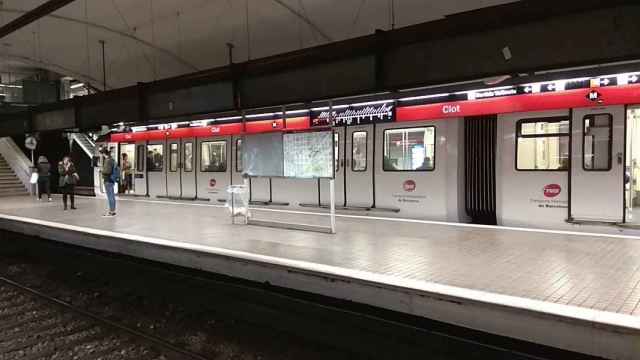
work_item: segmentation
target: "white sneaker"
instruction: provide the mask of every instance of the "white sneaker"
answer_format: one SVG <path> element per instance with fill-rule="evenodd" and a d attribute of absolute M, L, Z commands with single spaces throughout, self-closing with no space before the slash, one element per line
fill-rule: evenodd
<path fill-rule="evenodd" d="M 48 198 L 48 201 L 51 202 L 52 202 L 52 198 Z"/>

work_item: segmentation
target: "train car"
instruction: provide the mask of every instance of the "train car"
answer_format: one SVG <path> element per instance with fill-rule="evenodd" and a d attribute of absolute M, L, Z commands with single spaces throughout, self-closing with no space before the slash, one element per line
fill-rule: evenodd
<path fill-rule="evenodd" d="M 288 113 L 266 114 L 144 127 L 131 132 L 112 134 L 109 146 L 118 148 L 119 160 L 124 152 L 135 166 L 130 193 L 140 196 L 215 202 L 224 202 L 226 186 L 243 182 L 242 144 L 245 137 L 274 132 L 297 132 L 329 127 L 334 131 L 335 156 L 336 201 L 339 210 L 361 214 L 434 220 L 588 231 L 633 232 L 635 222 L 640 220 L 640 213 L 636 213 L 640 148 L 640 112 L 634 104 L 640 104 L 640 89 L 635 74 L 621 74 L 616 76 L 562 81 L 466 91 L 461 93 L 428 95 L 310 109 Z M 252 178 L 249 186 L 253 205 L 304 209 L 326 207 L 328 203 L 328 182 L 324 180 L 296 180 L 280 178 Z"/>

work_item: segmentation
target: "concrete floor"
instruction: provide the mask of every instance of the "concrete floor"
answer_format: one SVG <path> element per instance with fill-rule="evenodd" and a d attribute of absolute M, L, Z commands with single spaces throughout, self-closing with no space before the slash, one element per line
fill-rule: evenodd
<path fill-rule="evenodd" d="M 336 267 L 414 281 L 433 283 L 486 292 L 640 317 L 640 238 L 607 235 L 597 236 L 562 232 L 532 231 L 484 227 L 462 226 L 417 221 L 363 217 L 338 217 L 336 235 L 231 224 L 226 210 L 216 206 L 201 204 L 138 200 L 119 201 L 117 218 L 102 218 L 105 200 L 81 197 L 77 201 L 78 211 L 62 211 L 60 202 L 38 202 L 26 196 L 0 199 L 0 213 L 128 234 L 182 242 Z M 328 218 L 293 212 L 254 210 L 256 218 L 323 224 L 328 223 Z"/>

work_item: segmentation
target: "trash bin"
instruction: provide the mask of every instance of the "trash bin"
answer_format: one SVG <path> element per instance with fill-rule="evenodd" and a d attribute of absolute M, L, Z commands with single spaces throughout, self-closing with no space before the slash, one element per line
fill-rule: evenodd
<path fill-rule="evenodd" d="M 30 188 L 29 186 L 30 194 L 33 195 L 38 196 L 38 194 L 40 190 L 38 187 L 38 183 L 39 175 L 38 171 L 36 167 L 30 167 L 31 174 L 30 177 Z"/>
<path fill-rule="evenodd" d="M 244 217 L 245 219 L 250 216 L 249 209 L 249 190 L 247 185 L 231 185 L 227 187 L 228 198 L 227 199 L 226 206 L 230 213 L 233 220 L 238 216 Z"/>

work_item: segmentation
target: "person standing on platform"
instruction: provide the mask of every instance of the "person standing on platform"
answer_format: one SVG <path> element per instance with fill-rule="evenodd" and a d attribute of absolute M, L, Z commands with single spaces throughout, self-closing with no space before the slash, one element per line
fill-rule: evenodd
<path fill-rule="evenodd" d="M 69 156 L 65 156 L 62 161 L 58 163 L 59 181 L 59 186 L 63 195 L 63 200 L 64 210 L 67 210 L 67 198 L 70 198 L 71 211 L 76 209 L 75 205 L 74 196 L 75 186 L 79 179 L 75 166 L 71 160 Z"/>
<path fill-rule="evenodd" d="M 50 187 L 50 176 L 51 166 L 48 160 L 45 156 L 40 156 L 38 160 L 37 168 L 38 178 L 38 200 L 41 200 L 43 193 L 47 193 L 48 201 L 52 201 Z"/>
<path fill-rule="evenodd" d="M 128 159 L 128 156 L 125 152 L 122 156 L 121 168 L 122 170 L 122 189 L 124 194 L 129 193 L 132 187 L 132 167 L 131 163 Z"/>
<path fill-rule="evenodd" d="M 107 197 L 108 205 L 108 211 L 102 216 L 107 217 L 111 217 L 116 216 L 116 207 L 115 188 L 115 184 L 117 181 L 117 171 L 118 171 L 115 160 L 112 158 L 111 153 L 109 149 L 105 147 L 102 149 L 103 159 L 101 173 L 103 180 L 105 191 Z"/>

